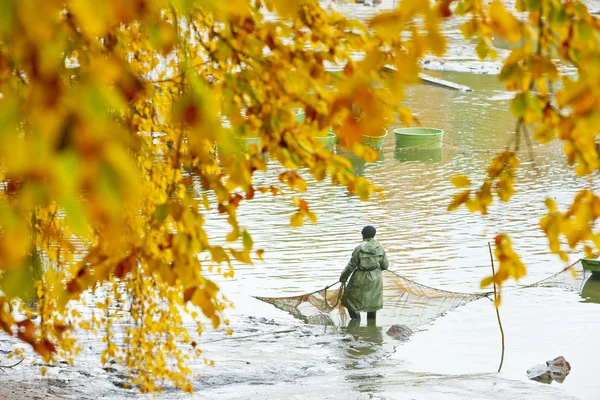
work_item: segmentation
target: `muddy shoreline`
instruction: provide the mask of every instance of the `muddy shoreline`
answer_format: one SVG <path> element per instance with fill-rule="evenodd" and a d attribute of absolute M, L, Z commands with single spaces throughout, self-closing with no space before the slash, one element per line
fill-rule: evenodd
<path fill-rule="evenodd" d="M 196 376 L 193 380 L 195 392 L 192 396 L 167 386 L 159 397 L 167 399 L 205 398 L 236 399 L 284 398 L 347 399 L 462 399 L 466 398 L 495 399 L 504 392 L 503 399 L 520 398 L 543 399 L 575 399 L 559 389 L 533 382 L 506 379 L 497 374 L 446 375 L 410 372 L 403 369 L 402 361 L 390 355 L 402 351 L 402 344 L 385 335 L 386 326 L 362 327 L 352 331 L 343 328 L 303 325 L 289 318 L 275 319 L 240 316 L 234 326 L 234 335 L 227 336 L 220 332 L 209 332 L 202 336 L 199 345 L 214 362 L 215 366 L 207 366 L 200 360 L 191 366 Z M 126 377 L 121 369 L 115 366 L 99 366 L 96 356 L 101 349 L 101 340 L 89 337 L 86 341 L 86 348 L 73 367 L 65 363 L 47 367 L 46 376 L 40 375 L 40 365 L 29 351 L 24 362 L 0 375 L 0 399 L 117 399 L 152 398 L 152 395 L 142 395 L 134 389 L 123 389 Z M 2 351 L 15 344 L 4 339 L 0 344 Z M 3 359 L 2 364 L 14 363 Z"/>

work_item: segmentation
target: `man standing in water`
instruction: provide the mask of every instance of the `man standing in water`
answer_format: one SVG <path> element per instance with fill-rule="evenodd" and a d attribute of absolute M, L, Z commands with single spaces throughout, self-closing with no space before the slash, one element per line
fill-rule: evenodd
<path fill-rule="evenodd" d="M 362 230 L 363 243 L 356 247 L 348 264 L 342 273 L 340 278 L 340 282 L 345 282 L 350 279 L 342 298 L 342 305 L 347 308 L 351 319 L 356 320 L 360 320 L 360 312 L 367 312 L 367 319 L 374 321 L 376 317 L 376 312 L 383 307 L 383 285 L 382 270 L 387 270 L 389 265 L 386 253 L 382 246 L 374 239 L 377 230 L 372 226 L 365 226 Z"/>

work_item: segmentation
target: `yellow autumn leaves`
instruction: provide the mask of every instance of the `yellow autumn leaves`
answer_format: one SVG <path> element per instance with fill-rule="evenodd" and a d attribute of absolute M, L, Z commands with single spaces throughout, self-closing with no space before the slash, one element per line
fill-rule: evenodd
<path fill-rule="evenodd" d="M 471 19 L 464 23 L 462 31 L 466 38 L 479 36 L 478 52 L 482 58 L 491 54 L 485 49 L 492 37 L 506 38 L 511 43 L 519 42 L 504 61 L 499 77 L 509 90 L 516 92 L 509 106 L 517 122 L 514 140 L 507 145 L 507 150 L 494 157 L 487 169 L 487 176 L 477 190 L 471 189 L 473 185 L 466 176 L 452 177 L 452 184 L 460 189 L 447 209 L 454 210 L 465 204 L 470 211 L 486 214 L 495 194 L 504 202 L 512 197 L 519 164 L 517 154 L 525 142 L 530 147 L 532 139 L 544 144 L 556 139 L 562 141 L 567 161 L 579 175 L 588 175 L 600 168 L 595 139 L 600 129 L 598 114 L 600 110 L 600 75 L 598 67 L 598 50 L 600 46 L 600 25 L 581 2 L 563 2 L 555 0 L 516 1 L 516 10 L 519 14 L 507 10 L 500 1 L 494 1 L 488 6 L 476 0 L 468 0 L 457 3 L 456 14 L 471 15 Z M 591 190 L 581 190 L 565 213 L 560 212 L 552 199 L 545 200 L 549 212 L 540 220 L 540 226 L 549 240 L 550 251 L 557 254 L 564 262 L 569 259 L 563 247 L 563 241 L 573 250 L 582 244 L 587 255 L 600 248 L 599 236 L 592 228 L 599 215 L 599 200 Z M 485 278 L 481 283 L 484 287 L 494 282 L 500 285 L 510 278 L 520 279 L 527 271 L 514 250 L 507 235 L 499 234 L 495 240 L 495 255 L 501 265 L 494 277 Z M 569 64 L 577 70 L 574 76 L 558 73 Z"/>
<path fill-rule="evenodd" d="M 295 227 L 318 218 L 301 195 L 307 188 L 308 176 L 342 185 L 363 200 L 382 191 L 363 178 L 354 176 L 348 159 L 326 150 L 313 134 L 336 126 L 341 146 L 370 162 L 378 158 L 377 151 L 361 143 L 361 134 L 378 134 L 395 119 L 394 109 L 402 100 L 403 87 L 418 80 L 418 59 L 427 52 L 442 53 L 444 46 L 437 9 L 418 1 L 404 1 L 402 23 L 389 25 L 387 31 L 372 32 L 367 25 L 320 7 L 317 1 L 256 1 L 150 0 L 142 2 L 73 0 L 40 2 L 4 0 L 0 17 L 0 177 L 4 188 L 0 192 L 0 282 L 2 307 L 21 306 L 23 299 L 36 298 L 43 318 L 16 323 L 4 309 L 0 321 L 3 330 L 24 340 L 47 359 L 77 354 L 77 343 L 72 339 L 77 328 L 103 332 L 106 346 L 100 361 L 121 363 L 131 374 L 131 384 L 143 391 L 160 391 L 162 380 L 191 391 L 188 351 L 196 357 L 201 352 L 183 325 L 183 313 L 195 315 L 199 334 L 204 319 L 217 329 L 227 323 L 223 313 L 230 304 L 213 280 L 214 274 L 233 277 L 235 262 L 250 263 L 264 253 L 255 247 L 248 230 L 239 226 L 236 209 L 259 194 L 278 196 L 295 206 L 289 222 Z M 232 228 L 224 237 L 210 238 L 204 226 L 207 213 L 218 213 Z M 253 174 L 271 167 L 267 159 L 284 167 L 279 182 L 266 185 L 256 181 Z M 92 291 L 101 300 L 90 321 L 75 311 Z M 115 335 L 119 319 L 130 323 L 126 340 Z M 396 65 L 398 73 L 393 79 L 378 72 L 386 65 Z M 290 111 L 303 109 L 307 124 L 298 124 Z M 335 75 L 326 71 L 326 65 L 343 66 L 343 74 Z M 411 123 L 411 112 L 403 107 L 401 121 Z M 43 273 L 39 273 L 36 254 L 43 258 Z M 239 145 L 251 137 L 252 145 Z M 357 54 L 365 54 L 362 60 L 352 59 Z M 362 118 L 353 118 L 357 107 Z M 272 11 L 284 19 L 271 18 Z"/>
<path fill-rule="evenodd" d="M 504 234 L 500 234 L 494 238 L 494 254 L 499 263 L 498 268 L 494 276 L 484 278 L 481 282 L 481 288 L 491 285 L 493 283 L 501 286 L 504 282 L 510 278 L 517 280 L 524 276 L 526 273 L 526 269 L 519 256 L 512 248 L 512 244 L 510 238 Z M 501 291 L 496 297 L 495 302 L 495 306 L 498 307 L 501 302 Z"/>
<path fill-rule="evenodd" d="M 548 209 L 548 214 L 541 219 L 540 224 L 549 240 L 550 250 L 554 253 L 559 255 L 564 262 L 568 261 L 568 255 L 562 247 L 560 237 L 564 236 L 567 245 L 573 250 L 579 243 L 588 243 L 584 248 L 587 256 L 591 256 L 593 249 L 589 244 L 593 244 L 596 249 L 600 249 L 600 234 L 593 232 L 594 223 L 600 215 L 600 199 L 591 190 L 582 190 L 575 197 L 573 202 L 565 213 L 560 212 L 554 200 L 548 198 L 545 202 Z"/>
<path fill-rule="evenodd" d="M 514 193 L 514 183 L 515 171 L 519 164 L 518 158 L 514 152 L 505 151 L 493 158 L 487 169 L 487 177 L 481 185 L 478 190 L 467 189 L 455 195 L 453 200 L 448 207 L 448 211 L 452 211 L 458 208 L 463 204 L 472 212 L 480 212 L 484 215 L 487 214 L 488 207 L 492 204 L 494 192 L 503 201 L 509 201 Z M 467 176 L 459 175 L 451 178 L 451 183 L 457 188 L 467 188 L 471 186 L 471 182 Z"/>
<path fill-rule="evenodd" d="M 301 195 L 308 187 L 306 175 L 340 184 L 364 200 L 381 191 L 362 177 L 354 177 L 350 161 L 325 149 L 312 134 L 335 127 L 341 146 L 368 161 L 377 159 L 377 152 L 361 143 L 361 134 L 378 134 L 398 117 L 405 125 L 415 122 L 410 110 L 400 107 L 405 86 L 418 81 L 419 61 L 425 54 L 443 54 L 446 41 L 440 24 L 455 13 L 464 17 L 463 34 L 478 38 L 477 53 L 492 56 L 491 40 L 495 36 L 521 43 L 506 61 L 500 78 L 517 93 L 511 107 L 521 124 L 538 124 L 533 135 L 541 141 L 564 139 L 567 158 L 584 174 L 598 168 L 592 142 L 598 128 L 597 22 L 580 3 L 549 0 L 518 2 L 519 11 L 528 11 L 527 20 L 515 16 L 498 1 L 487 4 L 479 0 L 429 2 L 402 0 L 395 10 L 379 14 L 365 24 L 321 7 L 316 0 L 266 1 L 149 0 L 141 2 L 76 0 L 62 1 L 4 0 L 0 17 L 0 265 L 5 283 L 0 301 L 0 326 L 7 334 L 16 335 L 50 360 L 60 350 L 74 355 L 78 349 L 72 337 L 76 326 L 106 333 L 106 347 L 102 357 L 128 367 L 134 385 L 145 391 L 162 390 L 156 382 L 165 381 L 192 391 L 188 356 L 201 354 L 182 321 L 186 310 L 196 317 L 198 334 L 205 319 L 215 328 L 227 323 L 222 311 L 231 305 L 211 278 L 216 274 L 232 277 L 234 261 L 247 263 L 264 255 L 237 221 L 237 208 L 258 194 L 279 196 L 296 208 L 289 220 L 293 227 L 318 218 Z M 512 197 L 518 164 L 517 149 L 510 149 L 491 160 L 484 182 L 478 186 L 462 175 L 452 181 L 461 190 L 449 208 L 465 207 L 486 214 L 495 196 L 506 202 Z M 596 238 L 581 227 L 597 218 L 595 197 L 584 194 L 564 216 L 554 211 L 544 224 L 552 241 L 566 234 L 572 244 Z M 9 311 L 26 292 L 10 292 L 7 287 L 30 287 L 34 280 L 42 319 L 15 322 Z M 495 245 L 499 261 L 498 281 L 524 273 L 507 237 L 500 236 Z M 89 290 L 107 299 L 87 325 L 72 310 Z M 207 212 L 217 212 L 232 228 L 224 237 L 210 240 L 204 225 Z M 557 54 L 579 68 L 577 80 L 562 80 L 557 103 L 552 96 L 558 76 Z M 265 185 L 254 179 L 254 174 L 272 167 L 267 159 L 284 167 L 279 182 Z M 133 322 L 124 343 L 115 338 L 115 323 L 120 317 Z M 37 253 L 45 260 L 42 278 L 32 273 Z M 307 123 L 297 124 L 291 110 L 303 109 Z M 342 74 L 327 73 L 328 65 L 340 66 Z M 383 67 L 395 67 L 396 74 L 380 74 Z M 247 152 L 239 142 L 251 138 Z"/>

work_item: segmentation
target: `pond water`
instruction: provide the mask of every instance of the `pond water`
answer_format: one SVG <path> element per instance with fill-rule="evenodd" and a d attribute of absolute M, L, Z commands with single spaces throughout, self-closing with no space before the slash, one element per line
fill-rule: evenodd
<path fill-rule="evenodd" d="M 515 122 L 508 110 L 509 95 L 493 76 L 439 71 L 435 76 L 472 87 L 474 92 L 458 92 L 430 86 L 420 86 L 409 89 L 407 102 L 424 126 L 443 129 L 445 133 L 441 151 L 395 151 L 393 134 L 388 135 L 379 161 L 368 164 L 353 157 L 354 170 L 384 188 L 385 198 L 362 202 L 341 188 L 325 183 L 314 183 L 303 196 L 318 215 L 319 223 L 294 229 L 289 226 L 291 204 L 265 195 L 240 206 L 239 219 L 252 233 L 256 248 L 265 249 L 265 260 L 250 266 L 237 266 L 235 279 L 221 282 L 222 291 L 237 303 L 232 316 L 261 316 L 286 320 L 287 314 L 259 302 L 250 296 L 290 296 L 316 290 L 336 281 L 360 238 L 361 227 L 370 223 L 378 228 L 377 238 L 387 250 L 391 269 L 420 283 L 447 290 L 478 292 L 480 280 L 491 273 L 487 244 L 500 232 L 509 234 L 529 271 L 519 284 L 532 283 L 561 270 L 566 265 L 549 253 L 547 241 L 538 225 L 545 211 L 543 200 L 550 196 L 563 206 L 569 203 L 578 189 L 589 185 L 587 180 L 576 177 L 567 165 L 559 143 L 535 147 L 530 151 L 523 145 L 517 183 L 518 192 L 508 204 L 495 201 L 487 216 L 472 214 L 463 209 L 450 213 L 445 210 L 455 190 L 448 180 L 452 175 L 465 174 L 480 180 L 494 152 L 503 147 L 514 132 Z M 600 352 L 589 340 L 600 328 L 600 294 L 597 287 L 587 284 L 583 294 L 556 288 L 534 288 L 506 293 L 501 309 L 506 338 L 506 354 L 501 377 L 524 380 L 527 368 L 561 355 L 571 363 L 573 370 L 559 390 L 583 399 L 596 398 L 600 384 L 595 378 L 595 368 Z M 386 362 L 393 371 L 440 374 L 473 374 L 494 372 L 498 366 L 500 354 L 500 336 L 492 302 L 482 299 L 452 311 L 416 333 L 410 341 L 399 346 Z M 376 322 L 384 331 L 397 321 L 394 303 L 388 302 Z M 223 220 L 208 217 L 207 227 L 214 237 L 221 237 L 228 232 Z M 257 177 L 258 182 L 276 182 L 276 172 Z M 570 261 L 575 261 L 582 255 L 574 252 Z M 518 398 L 520 388 L 512 394 Z"/>

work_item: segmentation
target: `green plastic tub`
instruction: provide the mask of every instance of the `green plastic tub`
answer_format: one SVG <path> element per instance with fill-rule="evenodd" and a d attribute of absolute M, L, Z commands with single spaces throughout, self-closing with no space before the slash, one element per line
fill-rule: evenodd
<path fill-rule="evenodd" d="M 600 259 L 596 259 L 582 258 L 581 260 L 582 266 L 584 270 L 590 271 L 596 274 L 600 274 Z"/>
<path fill-rule="evenodd" d="M 330 128 L 327 135 L 322 137 L 321 136 L 317 137 L 318 141 L 324 144 L 325 148 L 330 151 L 333 151 L 337 142 L 337 138 L 332 128 Z M 301 124 L 304 124 L 306 120 L 305 117 L 305 112 L 299 109 L 295 111 L 295 120 Z"/>
<path fill-rule="evenodd" d="M 335 151 L 335 145 L 337 142 L 337 138 L 334 132 L 330 130 L 328 133 L 329 134 L 325 137 L 316 137 L 319 142 L 324 144 L 325 149 L 331 152 Z"/>
<path fill-rule="evenodd" d="M 379 151 L 381 150 L 385 141 L 388 132 L 385 128 L 383 129 L 384 133 L 382 136 L 376 136 L 362 135 L 362 143 L 368 145 L 372 146 L 374 148 Z"/>
<path fill-rule="evenodd" d="M 295 117 L 295 118 L 300 124 L 304 124 L 305 122 L 305 112 L 301 110 L 296 110 Z"/>
<path fill-rule="evenodd" d="M 427 149 L 437 148 L 441 147 L 443 135 L 444 131 L 436 128 L 398 128 L 394 130 L 396 148 L 412 148 L 417 147 Z"/>

